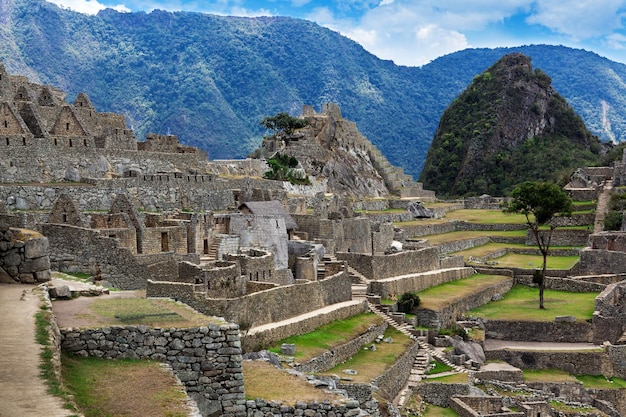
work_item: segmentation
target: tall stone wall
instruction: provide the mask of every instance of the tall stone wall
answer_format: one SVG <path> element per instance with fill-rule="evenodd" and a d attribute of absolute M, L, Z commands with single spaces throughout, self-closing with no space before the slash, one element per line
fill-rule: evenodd
<path fill-rule="evenodd" d="M 20 283 L 29 284 L 45 282 L 51 280 L 50 263 L 50 259 L 48 254 L 49 244 L 48 239 L 36 232 L 19 229 L 10 228 L 5 224 L 0 224 L 0 282 L 7 283 Z"/>
<path fill-rule="evenodd" d="M 420 349 L 418 344 L 414 343 L 401 357 L 397 359 L 395 363 L 380 376 L 376 378 L 371 383 L 378 388 L 381 395 L 388 400 L 391 401 L 397 396 L 404 387 L 409 378 L 412 369 L 414 365 L 415 359 Z"/>
<path fill-rule="evenodd" d="M 48 224 L 42 224 L 42 233 L 49 239 L 51 269 L 66 272 L 81 272 L 91 274 L 97 274 L 113 286 L 122 289 L 139 289 L 146 288 L 150 274 L 146 266 L 140 264 L 128 249 L 119 247 L 117 240 L 101 236 L 97 230 L 82 228 L 68 225 Z"/>
<path fill-rule="evenodd" d="M 206 327 L 161 329 L 144 326 L 129 326 L 84 330 L 62 329 L 62 349 L 70 353 L 85 357 L 93 356 L 107 359 L 120 359 L 124 358 L 145 359 L 168 363 L 178 378 L 184 385 L 191 398 L 195 400 L 204 417 L 216 415 L 244 417 L 246 408 L 243 376 L 241 348 L 238 325 L 229 324 L 210 324 Z"/>
<path fill-rule="evenodd" d="M 437 248 L 425 248 L 420 250 L 410 251 L 403 251 L 398 253 L 387 255 L 371 255 L 343 252 L 337 252 L 336 255 L 338 259 L 347 261 L 349 265 L 371 280 L 379 280 L 387 278 L 435 270 L 439 268 L 439 258 Z"/>
<path fill-rule="evenodd" d="M 610 285 L 595 299 L 595 309 L 593 318 L 594 332 L 594 343 L 602 343 L 606 341 L 613 343 L 617 342 L 626 332 L 626 280 L 619 283 Z"/>
<path fill-rule="evenodd" d="M 590 230 L 566 229 L 555 229 L 552 235 L 551 246 L 575 246 L 586 247 L 589 243 Z M 530 231 L 527 231 L 526 245 L 531 246 L 536 245 L 536 240 Z M 541 231 L 539 232 L 545 234 L 546 232 Z"/>
<path fill-rule="evenodd" d="M 581 252 L 579 264 L 578 273 L 582 275 L 603 274 L 619 274 L 626 273 L 626 252 L 597 249 L 584 248 Z"/>

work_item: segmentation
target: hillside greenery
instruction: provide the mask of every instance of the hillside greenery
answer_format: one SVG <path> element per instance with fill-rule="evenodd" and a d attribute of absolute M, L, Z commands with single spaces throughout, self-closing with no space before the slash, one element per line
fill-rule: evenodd
<path fill-rule="evenodd" d="M 529 58 L 521 54 L 511 54 L 505 56 L 481 74 L 477 75 L 467 88 L 444 112 L 427 157 L 420 179 L 426 188 L 436 191 L 438 195 L 452 197 L 487 194 L 500 196 L 505 195 L 521 182 L 533 180 L 557 182 L 562 177 L 568 178 L 576 167 L 599 164 L 602 145 L 587 129 L 583 121 L 559 94 L 552 89 L 550 77 L 539 69 L 532 70 Z"/>
<path fill-rule="evenodd" d="M 626 140 L 626 65 L 613 62 L 590 52 L 563 47 L 542 45 L 503 49 L 471 49 L 444 56 L 420 68 L 397 66 L 390 61 L 380 60 L 349 39 L 309 21 L 282 17 L 240 18 L 184 12 L 119 13 L 109 9 L 92 16 L 65 10 L 42 0 L 4 0 L 0 15 L 2 22 L 0 59 L 11 74 L 27 75 L 34 81 L 49 84 L 67 92 L 70 102 L 80 92 L 87 93 L 98 110 L 124 114 L 140 140 L 149 132 L 177 134 L 183 143 L 207 150 L 211 159 L 245 157 L 260 144 L 265 129 L 257 122 L 267 115 L 283 112 L 298 116 L 304 103 L 319 108 L 323 102 L 338 102 L 345 118 L 355 121 L 360 131 L 378 147 L 393 164 L 401 166 L 415 178 L 419 175 L 442 113 L 473 79 L 505 54 L 516 50 L 532 57 L 533 65 L 552 77 L 554 86 L 582 117 L 593 133 L 604 139 Z"/>

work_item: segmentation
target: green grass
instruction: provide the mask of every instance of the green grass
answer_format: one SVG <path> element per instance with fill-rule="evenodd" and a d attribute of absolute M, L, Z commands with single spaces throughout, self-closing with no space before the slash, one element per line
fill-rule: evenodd
<path fill-rule="evenodd" d="M 561 382 L 575 382 L 576 378 L 568 373 L 562 370 L 558 369 L 544 369 L 540 370 L 523 370 L 524 377 L 524 381 L 529 383 L 536 382 L 556 383 Z"/>
<path fill-rule="evenodd" d="M 382 323 L 382 319 L 378 316 L 372 313 L 363 313 L 344 320 L 336 320 L 309 333 L 289 337 L 278 342 L 268 349 L 275 353 L 280 353 L 280 347 L 283 343 L 296 344 L 296 352 L 295 357 L 300 361 L 305 361 L 318 356 L 328 350 L 360 335 L 373 325 L 378 325 Z"/>
<path fill-rule="evenodd" d="M 428 375 L 432 375 L 440 373 L 448 372 L 454 369 L 450 366 L 445 364 L 438 361 L 434 361 L 430 362 L 430 364 L 435 366 L 427 372 L 425 373 Z"/>
<path fill-rule="evenodd" d="M 501 267 L 509 267 L 531 269 L 541 268 L 543 263 L 543 258 L 539 255 L 528 255 L 508 252 L 504 256 L 491 260 L 497 262 L 496 266 Z M 548 256 L 547 261 L 547 269 L 567 270 L 571 269 L 579 260 L 579 256 Z"/>
<path fill-rule="evenodd" d="M 620 378 L 614 377 L 606 378 L 601 375 L 577 375 L 575 378 L 583 383 L 584 387 L 588 389 L 626 389 L 626 380 Z"/>
<path fill-rule="evenodd" d="M 449 220 L 454 220 L 465 221 L 470 223 L 489 224 L 525 224 L 527 220 L 525 215 L 519 214 L 504 213 L 503 211 L 499 210 L 464 209 L 447 212 L 445 218 Z"/>
<path fill-rule="evenodd" d="M 423 379 L 422 381 L 427 383 L 431 382 L 434 383 L 457 384 L 468 384 L 468 374 L 464 373 L 457 373 L 455 374 L 447 375 L 439 377 L 436 376 Z"/>
<path fill-rule="evenodd" d="M 35 316 L 35 337 L 38 344 L 42 345 L 40 356 L 41 361 L 39 365 L 40 375 L 47 387 L 47 392 L 50 394 L 60 398 L 63 402 L 64 408 L 75 411 L 75 407 L 72 403 L 70 394 L 63 386 L 55 370 L 54 361 L 54 352 L 52 348 L 49 334 L 51 315 L 50 310 L 42 306 Z"/>
<path fill-rule="evenodd" d="M 420 416 L 427 417 L 456 417 L 459 415 L 455 411 L 450 408 L 445 408 L 436 406 L 431 404 L 427 404 L 425 411 Z"/>
<path fill-rule="evenodd" d="M 591 319 L 594 311 L 595 299 L 598 293 L 575 293 L 562 291 L 544 290 L 544 309 L 539 309 L 539 289 L 516 285 L 500 300 L 491 302 L 468 312 L 470 316 L 477 316 L 493 320 L 526 321 L 553 321 L 555 316 L 566 315 L 571 315 L 579 321 L 583 321 Z"/>
<path fill-rule="evenodd" d="M 510 278 L 505 276 L 479 274 L 475 274 L 467 278 L 457 280 L 431 287 L 417 293 L 420 298 L 420 307 L 437 310 L 453 302 L 464 298 L 471 294 L 505 280 L 510 280 Z"/>
<path fill-rule="evenodd" d="M 334 374 L 346 376 L 342 371 L 348 369 L 356 370 L 358 375 L 350 375 L 354 382 L 361 383 L 366 383 L 383 374 L 384 371 L 393 365 L 400 356 L 409 348 L 412 343 L 409 338 L 394 328 L 390 327 L 384 333 L 385 338 L 390 337 L 394 340 L 392 343 L 381 342 L 376 344 L 376 351 L 362 349 L 350 359 L 334 368 L 323 373 L 331 375 Z"/>

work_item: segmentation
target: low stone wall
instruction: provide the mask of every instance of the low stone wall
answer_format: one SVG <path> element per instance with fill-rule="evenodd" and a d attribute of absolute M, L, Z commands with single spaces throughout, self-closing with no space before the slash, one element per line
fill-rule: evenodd
<path fill-rule="evenodd" d="M 417 325 L 431 328 L 450 328 L 455 326 L 457 319 L 471 309 L 481 306 L 489 302 L 497 295 L 502 295 L 508 292 L 513 285 L 513 278 L 508 278 L 478 292 L 469 295 L 457 301 L 453 302 L 437 311 L 420 308 L 416 311 L 417 321 Z"/>
<path fill-rule="evenodd" d="M 490 242 L 490 237 L 481 237 L 477 238 L 467 239 L 451 242 L 441 244 L 436 246 L 439 250 L 439 252 L 443 254 L 452 252 L 456 252 L 484 245 Z"/>
<path fill-rule="evenodd" d="M 600 293 L 606 288 L 605 284 L 581 280 L 576 278 L 560 277 L 555 277 L 547 276 L 545 279 L 545 288 L 552 290 L 575 292 L 583 293 L 594 292 Z M 537 285 L 532 282 L 532 275 L 520 275 L 515 278 L 515 283 L 531 287 L 536 287 Z"/>
<path fill-rule="evenodd" d="M 245 406 L 247 411 L 247 416 L 264 416 L 281 417 L 304 416 L 327 417 L 346 417 L 366 415 L 366 416 L 379 417 L 380 415 L 377 401 L 373 399 L 367 402 L 367 408 L 361 409 L 361 406 L 357 400 L 348 400 L 343 403 L 338 404 L 334 404 L 328 401 L 308 403 L 298 401 L 295 406 L 289 405 L 284 405 L 280 402 L 268 401 L 258 399 L 253 401 L 247 401 Z"/>
<path fill-rule="evenodd" d="M 595 221 L 595 213 L 591 213 L 579 214 L 574 213 L 571 217 L 554 217 L 550 222 L 550 224 L 557 227 L 570 226 L 580 226 L 593 225 Z"/>
<path fill-rule="evenodd" d="M 607 340 L 612 343 L 616 343 L 626 331 L 626 281 L 613 284 L 606 287 L 595 299 L 595 309 L 593 317 L 594 339 L 594 343 L 602 343 Z"/>
<path fill-rule="evenodd" d="M 484 320 L 486 337 L 491 339 L 524 341 L 547 342 L 584 343 L 591 343 L 593 340 L 593 329 L 591 323 L 585 322 L 535 322 L 513 321 Z"/>
<path fill-rule="evenodd" d="M 367 278 L 377 280 L 403 275 L 412 274 L 435 270 L 439 267 L 439 260 L 437 248 L 425 248 L 418 250 L 404 251 L 388 255 L 372 255 L 344 252 L 336 252 L 337 259 L 347 261 L 349 265 L 357 270 Z"/>
<path fill-rule="evenodd" d="M 91 356 L 109 359 L 131 358 L 136 359 L 148 359 L 168 363 L 178 378 L 184 385 L 189 395 L 196 402 L 204 417 L 218 413 L 222 416 L 245 416 L 246 406 L 243 378 L 241 347 L 239 336 L 239 326 L 232 324 L 211 324 L 205 327 L 162 329 L 139 326 L 110 327 L 84 330 L 62 329 L 62 349 L 70 353 L 85 357 Z"/>
<path fill-rule="evenodd" d="M 626 252 L 606 250 L 599 249 L 601 250 L 586 248 L 581 251 L 581 255 L 579 265 L 579 273 L 583 275 L 598 274 L 617 274 L 626 273 Z"/>
<path fill-rule="evenodd" d="M 459 268 L 463 268 L 465 265 L 464 257 L 462 256 L 445 256 L 447 257 L 440 258 L 440 269 Z"/>
<path fill-rule="evenodd" d="M 297 371 L 308 373 L 322 372 L 332 368 L 349 359 L 361 350 L 362 346 L 372 343 L 376 338 L 384 333 L 388 326 L 385 321 L 380 325 L 371 327 L 366 332 L 351 340 L 326 352 L 321 355 L 294 367 Z M 296 349 L 299 347 L 296 344 Z"/>
<path fill-rule="evenodd" d="M 405 225 L 401 224 L 397 225 L 397 227 L 403 230 L 403 234 L 406 239 L 426 236 L 434 234 L 439 234 L 451 232 L 456 231 L 455 222 L 446 222 L 448 223 L 427 224 L 421 225 L 409 224 Z"/>
<path fill-rule="evenodd" d="M 257 351 L 267 347 L 273 343 L 291 336 L 310 332 L 324 325 L 336 320 L 342 320 L 368 311 L 367 303 L 364 301 L 357 304 L 349 304 L 343 307 L 335 309 L 329 312 L 317 314 L 295 322 L 279 323 L 277 325 L 267 329 L 253 329 L 250 333 L 246 333 L 242 338 L 242 345 L 244 352 L 248 352 Z"/>
<path fill-rule="evenodd" d="M 372 384 L 378 388 L 381 395 L 388 400 L 391 401 L 395 398 L 404 387 L 409 377 L 419 350 L 419 345 L 415 342 L 401 357 L 397 359 L 395 363 L 380 376 L 373 380 Z"/>
<path fill-rule="evenodd" d="M 419 384 L 417 388 L 417 392 L 425 402 L 441 407 L 450 407 L 450 399 L 455 396 L 466 396 L 470 394 L 470 384 L 450 384 L 434 382 L 424 382 L 426 383 Z"/>
<path fill-rule="evenodd" d="M 474 268 L 456 268 L 452 269 L 442 269 L 416 274 L 369 282 L 368 293 L 380 295 L 383 298 L 390 298 L 391 296 L 400 295 L 407 292 L 415 292 L 423 290 L 430 287 L 468 277 L 474 273 Z"/>
<path fill-rule="evenodd" d="M 51 280 L 50 259 L 48 254 L 49 246 L 48 239 L 36 232 L 10 228 L 6 225 L 0 225 L 0 282 L 7 283 L 20 283 L 29 284 L 45 282 Z"/>

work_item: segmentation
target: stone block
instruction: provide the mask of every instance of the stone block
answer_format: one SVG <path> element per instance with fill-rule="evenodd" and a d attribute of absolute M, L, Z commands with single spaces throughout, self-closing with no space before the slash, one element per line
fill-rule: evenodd
<path fill-rule="evenodd" d="M 48 239 L 45 237 L 30 239 L 25 242 L 25 257 L 31 259 L 43 257 L 48 255 L 49 245 Z"/>
<path fill-rule="evenodd" d="M 574 323 L 576 322 L 576 318 L 572 316 L 556 316 L 555 318 L 555 322 L 560 323 Z"/>
<path fill-rule="evenodd" d="M 289 356 L 294 356 L 296 351 L 296 347 L 295 344 L 291 344 L 283 343 L 281 346 L 281 354 Z"/>

